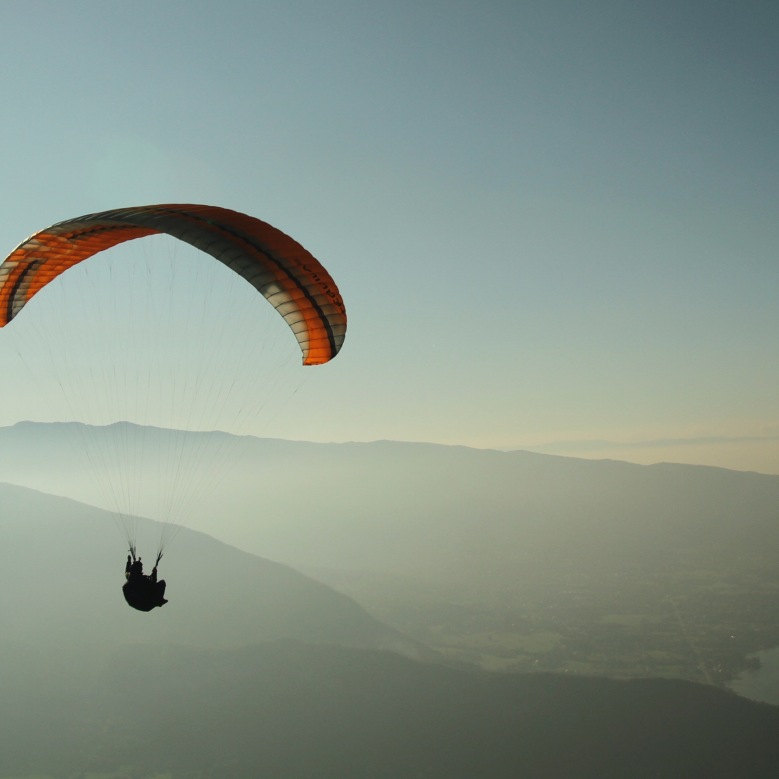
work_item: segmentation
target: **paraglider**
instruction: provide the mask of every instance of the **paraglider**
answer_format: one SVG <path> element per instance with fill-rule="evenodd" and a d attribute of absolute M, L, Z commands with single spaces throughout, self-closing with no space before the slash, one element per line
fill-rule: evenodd
<path fill-rule="evenodd" d="M 128 605 L 139 611 L 148 612 L 156 607 L 160 607 L 169 602 L 165 598 L 166 581 L 157 579 L 157 568 L 161 558 L 159 554 L 157 559 L 150 575 L 143 575 L 143 565 L 141 559 L 133 557 L 135 553 L 131 551 L 127 558 L 125 573 L 126 582 L 123 586 L 123 594 Z"/>
<path fill-rule="evenodd" d="M 154 235 L 170 235 L 219 261 L 257 290 L 282 317 L 298 342 L 304 366 L 325 364 L 336 356 L 344 343 L 347 321 L 345 309 L 338 287 L 324 266 L 292 238 L 259 219 L 223 208 L 188 203 L 134 207 L 89 214 L 57 223 L 32 235 L 11 252 L 0 266 L 0 328 L 10 324 L 36 295 L 68 270 L 99 253 L 123 243 Z M 81 436 L 93 436 L 84 446 L 88 460 L 103 488 L 130 550 L 123 589 L 126 602 L 134 608 L 146 612 L 166 604 L 164 580 L 157 581 L 157 569 L 166 540 L 161 536 L 155 565 L 150 575 L 144 575 L 140 558 L 136 558 L 135 522 L 139 489 L 129 482 L 150 450 L 169 448 L 170 469 L 159 469 L 178 494 L 160 501 L 163 524 L 190 510 L 205 490 L 197 468 L 218 475 L 218 467 L 204 463 L 202 450 L 169 436 L 161 445 L 162 430 L 201 430 L 202 414 L 192 417 L 191 424 L 151 426 L 137 415 L 144 402 L 133 395 L 127 376 L 146 375 L 147 371 L 126 371 L 124 384 L 113 377 L 117 366 L 105 371 L 94 397 L 103 400 L 109 382 L 121 385 L 116 398 L 106 400 L 110 421 L 87 421 Z M 59 361 L 54 367 L 57 383 L 72 392 L 67 411 L 74 418 L 90 403 L 84 399 L 84 387 L 67 382 L 88 381 L 50 344 L 51 330 L 41 333 L 45 349 Z M 205 405 L 217 398 L 224 403 L 221 385 L 216 392 L 207 389 L 201 375 L 180 393 L 186 403 L 200 391 Z M 105 454 L 113 437 L 121 436 L 125 461 Z M 159 360 L 168 371 L 153 387 L 155 393 L 177 369 Z M 100 295 L 103 288 L 98 285 L 78 292 L 87 303 L 89 295 Z M 144 306 L 130 311 L 132 325 L 144 319 Z M 195 498 L 179 495 L 193 485 L 200 491 Z M 166 290 L 149 287 L 152 295 L 166 294 Z M 141 424 L 127 422 L 135 414 Z M 232 342 L 227 331 L 225 352 Z M 146 389 L 145 404 L 153 393 Z M 179 407 L 178 401 L 169 404 L 174 410 Z M 128 403 L 133 407 L 122 410 L 122 403 Z"/>

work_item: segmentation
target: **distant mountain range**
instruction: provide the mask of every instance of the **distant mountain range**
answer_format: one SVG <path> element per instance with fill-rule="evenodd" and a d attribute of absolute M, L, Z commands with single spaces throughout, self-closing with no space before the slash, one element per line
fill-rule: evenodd
<path fill-rule="evenodd" d="M 517 451 L 521 450 L 594 459 L 617 459 L 642 464 L 665 462 L 708 465 L 745 471 L 751 470 L 763 473 L 779 474 L 779 436 L 769 433 L 759 436 L 708 436 L 627 441 L 598 440 L 563 440 L 531 445 L 504 447 L 502 451 Z"/>
<path fill-rule="evenodd" d="M 523 451 L 507 452 L 431 444 L 392 442 L 329 444 L 246 438 L 236 464 L 195 509 L 190 525 L 247 551 L 294 566 L 371 571 L 489 584 L 490 572 L 535 572 L 561 566 L 582 570 L 620 567 L 628 560 L 654 561 L 690 548 L 748 553 L 764 557 L 779 547 L 779 476 L 675 464 L 641 466 L 623 462 L 584 460 Z M 25 423 L 0 429 L 0 480 L 100 505 L 101 498 L 57 425 Z M 152 474 L 162 467 L 155 457 L 154 435 L 178 436 L 181 447 L 223 447 L 226 434 L 152 431 L 145 466 Z M 118 448 L 122 426 L 113 426 Z"/>
<path fill-rule="evenodd" d="M 682 447 L 708 445 L 727 445 L 741 443 L 764 442 L 779 442 L 779 436 L 771 436 L 717 437 L 700 437 L 627 441 L 613 441 L 600 439 L 588 440 L 561 440 L 538 445 L 532 445 L 508 447 L 502 447 L 500 451 L 530 451 L 554 454 L 567 454 L 575 452 L 586 452 L 608 450 L 664 449 L 674 447 Z"/>
<path fill-rule="evenodd" d="M 208 647 L 237 646 L 284 638 L 395 650 L 414 657 L 435 659 L 435 653 L 371 617 L 353 600 L 281 564 L 243 552 L 203 534 L 185 529 L 176 538 L 176 550 L 161 561 L 161 576 L 167 579 L 169 604 L 146 615 L 127 607 L 121 594 L 126 550 L 109 514 L 99 509 L 16 486 L 0 484 L 0 643 L 34 647 L 113 646 L 132 641 L 160 645 L 172 642 Z M 141 519 L 141 535 L 155 536 L 154 523 Z"/>

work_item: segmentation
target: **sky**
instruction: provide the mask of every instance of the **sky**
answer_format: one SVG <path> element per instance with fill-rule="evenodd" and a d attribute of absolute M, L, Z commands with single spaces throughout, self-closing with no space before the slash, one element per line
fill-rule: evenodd
<path fill-rule="evenodd" d="M 779 6 L 773 2 L 650 2 L 341 2 L 136 1 L 132 3 L 7 1 L 0 4 L 0 179 L 0 254 L 9 252 L 28 235 L 58 220 L 117 207 L 170 202 L 215 204 L 257 216 L 296 238 L 322 262 L 339 284 L 350 317 L 343 352 L 309 379 L 262 434 L 316 441 L 395 439 L 505 448 L 562 441 L 640 441 L 777 436 L 779 184 Z M 48 417 L 0 330 L 0 425 Z M 682 448 L 695 461 L 779 472 L 779 445 L 764 443 L 750 460 L 716 458 L 729 448 L 721 442 Z"/>

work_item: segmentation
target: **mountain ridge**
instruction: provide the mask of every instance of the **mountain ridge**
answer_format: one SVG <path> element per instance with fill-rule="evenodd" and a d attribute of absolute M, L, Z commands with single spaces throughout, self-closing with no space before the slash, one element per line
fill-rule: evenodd
<path fill-rule="evenodd" d="M 779 497 L 779 476 L 707 466 L 665 463 L 644 466 L 617 460 L 592 460 L 523 451 L 511 452 L 427 443 L 394 441 L 325 443 L 249 438 L 243 452 L 213 491 L 202 498 L 190 525 L 245 550 L 265 555 L 294 566 L 375 569 L 406 573 L 426 567 L 456 566 L 473 557 L 471 544 L 532 557 L 571 547 L 571 536 L 581 536 L 580 558 L 598 541 L 618 553 L 637 553 L 642 542 L 677 544 L 681 536 L 700 534 L 731 535 L 774 524 Z M 20 426 L 0 429 L 0 480 L 105 508 L 79 463 L 67 454 L 69 444 L 46 423 L 25 423 Z M 160 435 L 178 435 L 204 446 L 224 433 L 171 433 L 158 428 Z M 151 445 L 147 468 L 155 470 L 154 449 Z M 400 530 L 409 532 L 405 543 Z"/>

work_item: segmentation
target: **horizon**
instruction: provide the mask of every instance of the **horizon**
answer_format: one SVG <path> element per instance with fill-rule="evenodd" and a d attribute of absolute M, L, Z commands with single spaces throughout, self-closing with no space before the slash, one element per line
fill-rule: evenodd
<path fill-rule="evenodd" d="M 424 444 L 504 452 L 520 451 L 585 460 L 612 460 L 641 465 L 650 465 L 663 463 L 721 468 L 737 471 L 779 475 L 779 436 L 767 434 L 762 436 L 740 437 L 697 437 L 693 438 L 615 441 L 600 439 L 559 440 L 535 442 L 510 446 L 477 446 L 469 444 L 393 438 L 322 440 L 232 432 L 221 429 L 201 429 L 169 428 L 123 420 L 96 426 L 77 420 L 46 421 L 26 419 L 2 427 L 30 424 L 36 425 L 79 424 L 91 427 L 109 427 L 122 424 L 185 433 L 215 433 L 236 437 L 318 444 L 378 443 L 382 442 Z M 755 451 L 761 444 L 769 444 L 767 449 Z"/>

